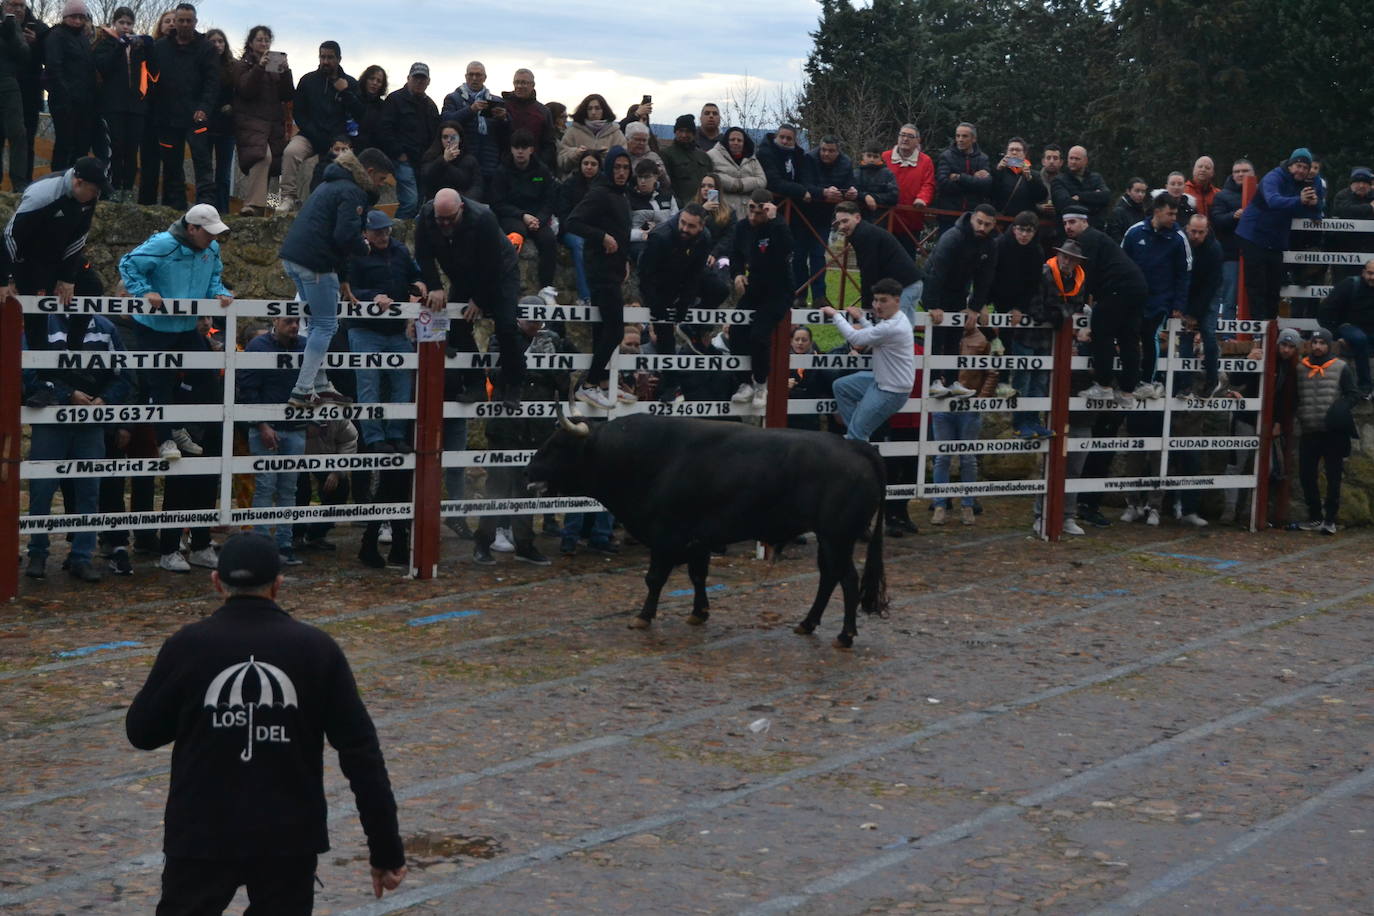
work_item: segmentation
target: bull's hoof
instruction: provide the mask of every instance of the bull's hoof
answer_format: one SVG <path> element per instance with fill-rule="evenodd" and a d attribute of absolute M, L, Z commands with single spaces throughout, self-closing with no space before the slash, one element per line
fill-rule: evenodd
<path fill-rule="evenodd" d="M 804 621 L 794 626 L 794 633 L 801 635 L 810 635 L 814 633 L 815 625 L 814 625 Z"/>
<path fill-rule="evenodd" d="M 852 635 L 841 633 L 834 639 L 833 646 L 838 649 L 847 650 L 852 649 L 854 638 Z"/>
<path fill-rule="evenodd" d="M 700 614 L 693 612 L 686 619 L 686 623 L 693 626 L 700 626 L 706 624 L 709 614 L 704 613 Z"/>
<path fill-rule="evenodd" d="M 651 625 L 652 619 L 636 616 L 628 623 L 628 628 L 633 629 L 648 629 Z"/>

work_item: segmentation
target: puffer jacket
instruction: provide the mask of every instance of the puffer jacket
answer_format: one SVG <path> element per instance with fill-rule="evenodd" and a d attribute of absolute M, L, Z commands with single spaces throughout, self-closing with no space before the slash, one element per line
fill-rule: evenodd
<path fill-rule="evenodd" d="M 728 206 L 737 218 L 745 218 L 748 200 L 753 191 L 765 187 L 767 183 L 763 168 L 754 151 L 753 141 L 745 134 L 744 156 L 738 162 L 734 159 L 723 141 L 708 152 L 720 194 L 720 201 Z"/>
<path fill-rule="evenodd" d="M 0 21 L 0 81 L 11 79 L 17 80 L 27 72 L 31 57 L 29 45 L 24 38 L 21 23 L 17 19 Z"/>
<path fill-rule="evenodd" d="M 1286 162 L 1267 173 L 1260 182 L 1258 190 L 1240 219 L 1236 234 L 1256 245 L 1271 250 L 1286 250 L 1289 246 L 1291 222 L 1294 218 L 1320 219 L 1326 197 L 1324 180 L 1318 175 L 1308 181 L 1317 191 L 1317 203 L 1312 206 L 1301 204 L 1300 194 L 1304 184 L 1297 181 L 1289 171 Z"/>
<path fill-rule="evenodd" d="M 212 241 L 208 249 L 198 250 L 191 246 L 185 223 L 181 217 L 164 232 L 154 235 L 120 259 L 119 266 L 121 280 L 130 296 L 143 297 L 150 293 L 157 293 L 165 299 L 211 298 L 231 294 L 222 281 L 222 266 L 219 243 Z M 194 329 L 198 319 L 194 316 L 150 315 L 133 315 L 135 321 L 155 331 L 175 333 Z"/>
<path fill-rule="evenodd" d="M 323 183 L 308 199 L 293 222 L 280 248 L 279 256 L 317 272 L 342 273 L 351 254 L 361 251 L 363 244 L 362 232 L 367 209 L 375 203 L 379 193 L 352 151 L 344 151 L 325 170 Z"/>
<path fill-rule="evenodd" d="M 566 175 L 576 170 L 580 159 L 579 147 L 585 147 L 590 150 L 608 151 L 612 148 L 626 146 L 626 139 L 619 125 L 609 121 L 598 133 L 591 127 L 570 120 L 560 143 L 558 154 L 559 174 Z M 603 157 L 603 171 L 607 167 Z"/>
<path fill-rule="evenodd" d="M 44 43 L 44 53 L 49 104 L 53 109 L 68 109 L 91 104 L 95 101 L 98 82 L 96 63 L 91 44 L 84 29 L 73 30 L 64 25 L 59 25 L 51 29 Z"/>
<path fill-rule="evenodd" d="M 990 397 L 995 396 L 999 374 L 998 370 L 961 370 L 958 377 L 959 383 L 973 390 L 976 397 Z M 990 340 L 976 323 L 969 323 L 964 327 L 960 343 L 960 356 L 980 356 L 989 355 L 991 348 Z"/>
<path fill-rule="evenodd" d="M 280 159 L 285 146 L 285 106 L 294 96 L 294 82 L 289 67 L 278 73 L 269 73 L 252 59 L 246 58 L 236 62 L 234 103 L 236 143 L 241 171 L 245 172 L 270 155 L 273 160 L 273 172 L 280 171 Z"/>
<path fill-rule="evenodd" d="M 1308 356 L 1301 359 L 1296 367 L 1297 395 L 1296 415 L 1301 434 L 1308 435 L 1331 431 L 1354 432 L 1351 409 L 1360 400 L 1353 367 L 1340 358 L 1330 357 L 1326 362 L 1316 363 Z"/>
<path fill-rule="evenodd" d="M 989 299 L 997 266 L 996 236 L 978 239 L 972 229 L 970 213 L 960 215 L 954 226 L 942 235 L 925 266 L 927 277 L 922 297 L 924 310 L 957 311 L 966 308 L 981 310 Z"/>

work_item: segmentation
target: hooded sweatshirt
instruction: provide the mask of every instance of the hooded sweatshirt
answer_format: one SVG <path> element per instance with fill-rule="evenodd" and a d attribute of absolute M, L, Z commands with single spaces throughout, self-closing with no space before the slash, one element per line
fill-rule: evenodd
<path fill-rule="evenodd" d="M 172 223 L 166 231 L 155 234 L 132 251 L 122 257 L 119 263 L 120 276 L 129 296 L 142 297 L 155 292 L 164 299 L 199 299 L 231 294 L 222 281 L 222 267 L 219 242 L 212 241 L 206 249 L 197 249 L 191 243 L 184 217 Z M 193 330 L 198 320 L 196 316 L 138 314 L 132 317 L 136 322 L 157 332 L 178 333 Z"/>
<path fill-rule="evenodd" d="M 619 281 L 624 275 L 627 262 L 631 228 L 631 211 L 627 196 L 631 178 L 623 185 L 616 185 L 612 178 L 612 168 L 617 159 L 624 158 L 628 163 L 630 156 L 623 146 L 614 146 L 608 152 L 603 164 L 603 174 L 594 181 L 586 194 L 569 215 L 567 231 L 580 236 L 586 240 L 584 252 L 589 267 L 602 275 L 604 279 Z M 616 251 L 612 253 L 605 252 L 603 239 L 607 234 L 616 241 Z"/>

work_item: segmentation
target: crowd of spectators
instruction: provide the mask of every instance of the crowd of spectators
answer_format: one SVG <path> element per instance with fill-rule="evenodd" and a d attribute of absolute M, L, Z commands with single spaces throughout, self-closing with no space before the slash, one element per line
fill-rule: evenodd
<path fill-rule="evenodd" d="M 120 293 L 148 300 L 234 298 L 218 254 L 236 178 L 244 216 L 268 215 L 270 179 L 279 174 L 277 214 L 296 213 L 278 255 L 310 318 L 280 317 L 237 342 L 246 352 L 290 355 L 278 368 L 239 370 L 236 402 L 296 407 L 285 419 L 243 424 L 239 442 L 222 442 L 220 423 L 162 423 L 128 428 L 35 424 L 31 459 L 216 456 L 225 448 L 282 459 L 312 453 L 410 454 L 413 424 L 390 417 L 316 423 L 298 413 L 333 403 L 407 403 L 414 394 L 410 369 L 326 370 L 330 350 L 391 354 L 414 352 L 414 327 L 404 319 L 338 321 L 339 301 L 468 303 L 449 329 L 449 355 L 477 352 L 476 321 L 489 319 L 500 369 L 453 368 L 446 373 L 446 400 L 497 402 L 515 416 L 526 400 L 575 399 L 602 410 L 652 397 L 669 406 L 695 399 L 765 407 L 772 331 L 792 307 L 814 306 L 844 341 L 830 353 L 872 353 L 873 371 L 793 370 L 785 396 L 837 401 L 832 416 L 793 415 L 793 424 L 872 441 L 913 439 L 920 423 L 898 412 L 921 388 L 913 354 L 1048 356 L 1054 328 L 1082 315 L 1076 348 L 1094 361 L 1074 386 L 1090 407 L 1071 416 L 1073 435 L 1115 436 L 1124 416 L 1129 435 L 1159 436 L 1160 411 L 1131 411 L 1144 400 L 1257 396 L 1257 380 L 1228 378 L 1220 356 L 1243 354 L 1215 325 L 1234 314 L 1240 255 L 1252 317 L 1277 316 L 1292 219 L 1326 214 L 1327 186 L 1304 147 L 1261 176 L 1254 201 L 1241 206 L 1241 185 L 1256 169 L 1239 158 L 1220 188 L 1209 156 L 1159 183 L 1133 177 L 1115 198 L 1082 145 L 1043 144 L 1037 169 L 1025 138 L 1010 137 L 999 156 L 981 145 L 975 124 L 957 124 L 949 147 L 930 155 L 913 123 L 856 151 L 785 124 L 761 137 L 723 123 L 716 104 L 676 118 L 670 143 L 653 136 L 649 95 L 619 120 L 605 96 L 593 92 L 571 108 L 537 100 L 533 71 L 516 70 L 510 91 L 493 92 L 481 62 L 468 63 L 462 84 L 435 103 L 427 63 L 412 63 L 399 89 L 377 65 L 350 77 L 337 42 L 320 43 L 317 67 L 295 80 L 267 25 L 251 28 L 237 57 L 222 31 L 199 32 L 195 7 L 182 3 L 159 19 L 152 35 L 135 35 L 129 8 L 93 31 L 83 0 L 68 0 L 51 30 L 13 1 L 0 28 L 0 123 L 10 144 L 10 181 L 23 195 L 0 248 L 1 294 L 100 295 L 105 289 L 82 254 L 96 200 L 164 202 L 185 214 L 120 260 Z M 1314 527 L 1334 533 L 1352 408 L 1371 393 L 1369 355 L 1374 326 L 1374 262 L 1338 272 L 1305 357 L 1291 338 L 1280 347 L 1280 416 L 1297 419 L 1300 474 Z M 108 360 L 100 370 L 43 367 L 25 371 L 26 405 L 220 404 L 222 379 L 210 369 L 129 371 Z M 26 315 L 27 348 L 199 353 L 221 346 L 215 319 L 170 315 L 99 317 Z M 930 439 L 978 440 L 983 414 L 957 405 L 972 397 L 1007 397 L 1013 435 L 1030 442 L 1055 436 L 1039 411 L 1016 410 L 1012 397 L 1045 398 L 1049 372 L 1018 366 L 1010 372 L 931 370 Z M 411 481 L 404 471 L 306 474 L 293 469 L 258 472 L 241 503 L 270 510 L 312 501 L 405 502 Z M 560 246 L 571 253 L 577 306 L 595 305 L 591 368 L 578 378 L 525 370 L 526 355 L 575 349 L 562 323 L 521 320 L 519 308 L 555 305 Z M 530 516 L 448 523 L 486 565 L 495 551 L 545 565 Z M 661 371 L 625 381 L 607 370 L 611 354 L 635 348 L 655 354 L 749 355 L 753 369 L 737 374 Z M 131 539 L 172 573 L 216 564 L 209 530 L 172 528 Z M 31 182 L 30 78 L 40 73 L 56 133 L 51 174 Z M 122 511 L 123 478 L 64 479 L 68 512 Z M 164 487 L 163 510 L 214 508 L 220 491 L 213 476 L 172 474 Z M 407 525 L 368 524 L 359 559 L 370 566 L 407 560 Z M 285 564 L 299 564 L 298 550 L 331 551 L 328 524 L 269 525 Z M 831 300 L 830 259 L 834 240 L 851 247 L 859 272 L 860 310 Z M 595 549 L 614 550 L 607 519 L 543 520 L 568 554 L 586 537 Z M 1330 210 L 1336 217 L 1374 219 L 1374 173 L 1358 167 Z M 522 419 L 490 420 L 486 441 L 499 449 L 536 448 L 539 430 Z M 1163 328 L 1181 318 L 1177 355 L 1202 354 L 1200 371 L 1175 374 L 1168 392 L 1155 359 L 1176 349 Z M 936 483 L 976 478 L 978 456 L 955 448 L 933 462 Z M 754 313 L 748 325 L 690 325 L 685 310 L 726 304 Z M 1109 524 L 1097 500 L 1084 495 L 1061 520 L 1066 533 Z M 75 535 L 67 566 L 76 578 L 95 581 L 95 535 Z M 112 573 L 132 571 L 128 532 L 102 534 Z M 1159 491 L 1131 497 L 1123 520 L 1160 523 Z M 1069 473 L 1104 477 L 1113 455 L 1104 449 L 1077 457 Z M 30 513 L 47 514 L 59 481 L 41 477 L 31 488 Z M 891 503 L 885 521 L 894 537 L 915 531 L 904 500 Z M 47 536 L 30 542 L 28 576 L 45 576 Z M 1192 491 L 1175 510 L 1183 524 L 1207 525 Z M 445 449 L 466 448 L 466 420 L 446 420 Z M 815 330 L 801 325 L 792 332 L 793 353 L 816 353 Z M 492 469 L 487 494 L 516 495 L 518 480 Z M 947 313 L 965 317 L 920 339 L 918 309 L 939 326 Z M 191 149 L 196 204 L 188 206 L 182 158 Z M 522 285 L 519 257 L 527 245 L 536 262 L 533 283 Z M 625 325 L 626 303 L 649 307 L 647 326 Z M 152 509 L 153 487 L 134 483 L 132 508 Z M 1167 473 L 1188 473 L 1198 455 L 1177 452 Z M 1232 433 L 1256 429 L 1253 412 L 1234 411 Z M 391 236 L 398 220 L 414 221 L 412 247 Z M 383 189 L 395 185 L 395 220 L 377 206 Z M 991 310 L 1010 314 L 1013 327 L 994 331 L 985 318 Z M 448 497 L 463 497 L 464 473 L 449 469 Z M 892 458 L 891 478 L 911 481 L 910 461 Z M 974 525 L 978 500 L 962 497 L 960 521 Z M 932 523 L 946 523 L 951 502 L 934 500 Z M 1325 462 L 1328 497 L 1316 497 L 1318 462 Z M 1223 520 L 1239 510 L 1231 493 Z"/>

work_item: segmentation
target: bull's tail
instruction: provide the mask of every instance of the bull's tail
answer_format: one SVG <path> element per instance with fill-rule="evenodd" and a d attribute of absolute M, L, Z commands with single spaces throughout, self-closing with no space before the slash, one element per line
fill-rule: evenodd
<path fill-rule="evenodd" d="M 859 591 L 860 607 L 866 614 L 877 614 L 886 617 L 889 604 L 883 558 L 883 540 L 885 515 L 886 485 L 885 465 L 875 449 L 871 449 L 873 463 L 880 482 L 879 498 L 873 521 L 873 533 L 869 541 Z"/>

